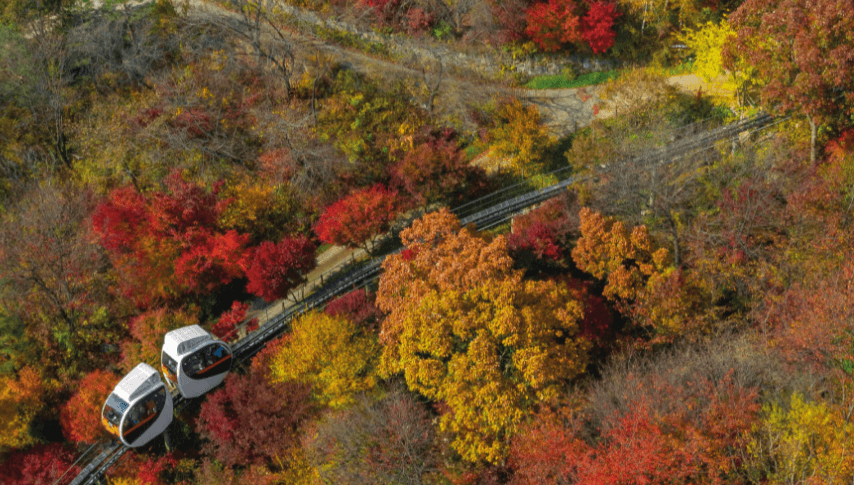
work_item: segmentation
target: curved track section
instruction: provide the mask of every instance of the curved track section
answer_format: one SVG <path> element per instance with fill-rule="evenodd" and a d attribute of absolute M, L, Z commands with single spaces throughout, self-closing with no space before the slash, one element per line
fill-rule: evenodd
<path fill-rule="evenodd" d="M 355 289 L 364 287 L 378 278 L 385 255 L 371 260 L 318 288 L 306 298 L 270 319 L 261 327 L 234 344 L 232 348 L 237 364 L 250 359 L 265 347 L 267 343 L 287 331 L 291 320 L 304 312 L 321 307 L 333 299 Z M 480 229 L 490 228 L 505 221 L 522 210 L 540 203 L 559 194 L 576 180 L 567 167 L 548 174 L 558 179 L 557 183 L 541 189 L 530 191 L 522 185 L 505 188 L 477 200 L 452 209 L 463 225 L 473 224 Z M 740 133 L 757 131 L 769 126 L 775 120 L 771 115 L 761 114 L 756 116 L 678 140 L 656 151 L 643 156 L 615 162 L 620 163 L 661 160 L 677 160 L 724 140 L 738 140 Z M 91 451 L 95 446 L 91 447 L 78 461 L 89 455 L 90 459 L 75 478 L 69 482 L 61 479 L 56 482 L 74 485 L 93 485 L 102 483 L 103 474 L 118 461 L 129 448 L 114 439 L 113 442 L 102 443 L 95 456 Z M 176 411 L 188 404 L 176 391 L 173 396 Z"/>

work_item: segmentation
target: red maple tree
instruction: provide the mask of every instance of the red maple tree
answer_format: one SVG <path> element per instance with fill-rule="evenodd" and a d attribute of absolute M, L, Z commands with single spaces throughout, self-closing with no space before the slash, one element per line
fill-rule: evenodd
<path fill-rule="evenodd" d="M 237 327 L 243 322 L 250 304 L 234 301 L 230 309 L 222 314 L 216 323 L 212 326 L 211 331 L 216 337 L 222 340 L 228 340 L 237 336 L 234 332 Z M 255 322 L 256 324 L 258 319 L 254 319 L 247 323 L 247 328 L 251 328 Z"/>
<path fill-rule="evenodd" d="M 131 186 L 118 188 L 112 191 L 107 200 L 99 205 L 93 215 L 94 228 L 99 236 L 101 245 L 108 250 L 117 253 L 129 253 L 134 251 L 139 241 L 140 234 L 145 231 L 148 221 L 148 213 L 146 209 L 146 199 Z"/>
<path fill-rule="evenodd" d="M 208 395 L 206 401 L 202 404 L 196 426 L 196 431 L 209 441 L 202 448 L 227 465 L 262 464 L 268 460 L 284 457 L 288 449 L 299 443 L 299 428 L 311 414 L 310 388 L 303 384 L 292 382 L 277 384 L 269 384 L 264 373 L 253 371 L 246 376 L 232 375 L 227 378 L 224 387 Z"/>
<path fill-rule="evenodd" d="M 576 6 L 571 0 L 550 0 L 546 3 L 538 3 L 531 6 L 524 12 L 527 19 L 526 35 L 538 45 L 544 52 L 553 52 L 559 50 L 564 44 L 576 42 L 581 39 L 580 32 L 580 18 L 575 14 Z"/>
<path fill-rule="evenodd" d="M 582 19 L 582 29 L 581 36 L 584 40 L 596 54 L 603 53 L 613 45 L 616 34 L 613 28 L 615 19 L 623 14 L 617 11 L 614 4 L 604 1 L 595 1 L 590 7 L 587 13 Z"/>
<path fill-rule="evenodd" d="M 346 246 L 352 248 L 362 248 L 368 253 L 379 235 L 389 230 L 391 223 L 397 216 L 401 210 L 398 200 L 397 192 L 378 184 L 355 192 L 328 207 L 321 216 L 314 229 L 324 243 Z"/>
<path fill-rule="evenodd" d="M 242 269 L 239 263 L 241 258 L 250 239 L 250 235 L 240 234 L 233 230 L 223 233 L 212 233 L 208 231 L 199 231 L 199 235 L 195 237 L 195 244 L 186 249 L 176 261 L 175 268 L 175 273 L 179 282 L 196 292 L 209 292 L 220 286 L 225 284 L 242 275 Z"/>
<path fill-rule="evenodd" d="M 246 288 L 250 292 L 263 298 L 269 302 L 286 297 L 290 291 L 306 281 L 306 276 L 316 265 L 315 253 L 317 244 L 306 236 L 285 237 L 280 243 L 264 242 L 252 251 L 248 261 L 244 261 L 244 268 L 249 281 Z"/>
<path fill-rule="evenodd" d="M 579 234 L 579 220 L 577 216 L 577 209 L 578 205 L 574 197 L 570 195 L 565 197 L 558 197 L 548 200 L 539 207 L 523 215 L 518 216 L 513 219 L 512 230 L 507 239 L 508 247 L 517 264 L 529 270 L 542 270 L 562 261 L 571 236 Z"/>
<path fill-rule="evenodd" d="M 577 299 L 583 302 L 584 317 L 579 326 L 579 335 L 589 340 L 601 348 L 606 346 L 614 339 L 614 330 L 612 326 L 614 320 L 612 312 L 604 297 L 593 291 L 593 281 L 584 281 L 569 277 L 558 277 L 558 279 L 565 278 L 566 284 L 572 293 L 576 295 Z"/>
<path fill-rule="evenodd" d="M 353 323 L 358 326 L 365 326 L 371 329 L 376 330 L 383 315 L 382 311 L 374 305 L 376 296 L 363 289 L 357 289 L 346 294 L 334 300 L 327 304 L 324 310 L 328 315 L 335 316 L 344 316 Z"/>
<path fill-rule="evenodd" d="M 508 247 L 513 255 L 523 252 L 529 252 L 538 259 L 547 261 L 558 262 L 563 259 L 564 253 L 563 249 L 558 245 L 557 238 L 552 228 L 546 224 L 538 222 L 528 227 L 523 233 L 515 232 L 510 234 L 507 239 Z"/>
<path fill-rule="evenodd" d="M 136 477 L 137 482 L 143 485 L 159 485 L 161 483 L 161 474 L 167 470 L 174 469 L 177 465 L 177 461 L 170 453 L 164 456 L 147 458 L 141 461 L 137 470 Z"/>
<path fill-rule="evenodd" d="M 79 468 L 71 465 L 75 459 L 73 452 L 65 448 L 60 443 L 38 444 L 27 450 L 16 451 L 9 454 L 4 463 L 0 465 L 0 483 L 7 485 L 52 485 L 68 470 L 67 476 L 75 476 L 79 472 Z"/>
<path fill-rule="evenodd" d="M 154 191 L 144 197 L 131 187 L 124 187 L 112 191 L 107 200 L 98 206 L 93 216 L 94 229 L 102 244 L 109 252 L 114 266 L 121 276 L 119 280 L 125 295 L 131 298 L 141 307 L 148 307 L 160 301 L 174 299 L 188 293 L 204 293 L 209 292 L 241 275 L 241 269 L 238 263 L 250 236 L 220 228 L 219 217 L 231 201 L 220 196 L 221 183 L 214 184 L 211 190 L 186 180 L 180 171 L 175 170 L 166 178 L 164 191 Z"/>
<path fill-rule="evenodd" d="M 174 483 L 174 480 L 169 480 L 169 472 L 174 471 L 179 463 L 171 452 L 165 455 L 159 456 L 148 456 L 141 454 L 128 454 L 126 458 L 117 463 L 106 472 L 108 479 L 113 480 L 117 483 L 122 482 L 122 478 L 135 484 L 144 485 L 159 485 L 167 483 Z"/>

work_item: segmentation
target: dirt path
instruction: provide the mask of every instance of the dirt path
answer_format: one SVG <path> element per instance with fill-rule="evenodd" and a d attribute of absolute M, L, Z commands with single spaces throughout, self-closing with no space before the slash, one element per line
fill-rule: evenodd
<path fill-rule="evenodd" d="M 471 63 L 472 55 L 450 52 L 447 46 L 443 45 L 442 61 L 444 65 L 443 79 L 436 102 L 436 116 L 459 120 L 466 117 L 473 103 L 483 103 L 502 96 L 516 96 L 539 107 L 544 122 L 559 137 L 589 125 L 593 120 L 610 114 L 599 110 L 602 103 L 598 95 L 602 86 L 592 86 L 570 89 L 534 90 L 510 87 L 497 82 L 474 81 L 448 73 L 456 69 L 464 71 Z M 402 82 L 409 86 L 413 100 L 425 102 L 426 97 L 421 67 L 425 68 L 429 76 L 434 75 L 438 66 L 424 53 L 409 45 L 393 45 L 402 52 L 413 50 L 413 54 L 421 56 L 420 60 L 408 59 L 404 62 L 394 62 L 369 55 L 354 49 L 347 49 L 324 42 L 314 37 L 291 31 L 295 42 L 304 48 L 303 59 L 320 52 L 335 62 L 345 63 L 366 76 L 389 83 Z M 344 22 L 323 19 L 313 12 L 285 5 L 281 7 L 298 22 L 342 30 L 352 35 L 369 35 Z M 728 93 L 720 88 L 705 82 L 696 75 L 685 74 L 670 77 L 668 81 L 684 92 L 693 94 L 700 90 L 705 94 L 726 96 Z M 188 14 L 206 17 L 212 21 L 224 18 L 238 19 L 238 14 L 205 0 L 187 0 L 189 8 Z M 486 58 L 477 60 L 482 64 Z"/>

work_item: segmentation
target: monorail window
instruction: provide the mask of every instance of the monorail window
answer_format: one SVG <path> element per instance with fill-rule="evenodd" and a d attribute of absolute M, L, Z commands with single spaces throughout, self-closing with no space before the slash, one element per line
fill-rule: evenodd
<path fill-rule="evenodd" d="M 184 373 L 189 376 L 193 376 L 205 368 L 202 352 L 197 352 L 190 355 L 183 359 L 182 364 L 182 369 Z"/>
<path fill-rule="evenodd" d="M 166 366 L 169 371 L 176 375 L 177 375 L 177 362 L 173 359 L 166 353 L 162 351 L 162 364 Z"/>
<path fill-rule="evenodd" d="M 213 344 L 197 351 L 182 361 L 182 369 L 185 374 L 191 377 L 207 369 L 230 355 L 224 346 L 217 344 Z"/>
<path fill-rule="evenodd" d="M 114 394 L 111 394 L 106 403 L 104 410 L 104 416 L 112 425 L 119 426 L 122 414 L 128 407 L 128 403 L 123 400 Z"/>
<path fill-rule="evenodd" d="M 130 431 L 134 427 L 148 420 L 155 415 L 162 409 L 165 403 L 165 388 L 160 387 L 157 391 L 153 392 L 134 404 L 128 415 L 125 427 L 127 430 L 125 434 Z"/>

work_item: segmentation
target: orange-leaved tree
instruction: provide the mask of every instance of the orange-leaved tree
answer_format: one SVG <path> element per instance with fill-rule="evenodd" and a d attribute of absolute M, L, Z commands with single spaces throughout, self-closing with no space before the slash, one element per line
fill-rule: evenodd
<path fill-rule="evenodd" d="M 588 343 L 575 337 L 583 309 L 562 284 L 545 281 L 523 281 L 521 271 L 514 270 L 504 237 L 493 238 L 462 227 L 455 216 L 445 209 L 425 216 L 400 234 L 406 250 L 385 260 L 376 303 L 388 316 L 382 324 L 381 341 L 383 348 L 380 371 L 386 376 L 402 372 L 409 388 L 446 404 L 450 411 L 442 416 L 441 427 L 456 434 L 452 446 L 466 459 L 498 462 L 505 457 L 507 441 L 519 424 L 525 411 L 538 400 L 554 397 L 564 383 L 582 372 Z"/>
<path fill-rule="evenodd" d="M 63 407 L 60 413 L 60 422 L 65 436 L 71 441 L 79 443 L 84 442 L 90 443 L 94 442 L 105 433 L 100 417 L 101 407 L 119 379 L 114 373 L 102 370 L 97 370 L 90 373 L 79 382 L 77 391 Z"/>
<path fill-rule="evenodd" d="M 586 207 L 579 212 L 581 236 L 572 252 L 572 257 L 579 269 L 607 282 L 603 294 L 610 299 L 635 300 L 644 287 L 648 278 L 663 269 L 667 256 L 666 249 L 655 249 L 655 244 L 644 226 L 637 226 L 631 229 L 622 222 L 595 212 Z"/>
<path fill-rule="evenodd" d="M 32 444 L 35 440 L 29 433 L 30 423 L 44 405 L 42 399 L 46 391 L 46 385 L 39 372 L 30 367 L 25 367 L 19 371 L 17 378 L 10 376 L 0 377 L 0 453 L 4 452 L 11 448 L 20 448 Z"/>
<path fill-rule="evenodd" d="M 688 325 L 696 321 L 699 310 L 696 296 L 700 289 L 692 276 L 669 265 L 668 249 L 658 247 L 644 225 L 630 228 L 622 222 L 585 208 L 579 212 L 581 236 L 572 252 L 572 258 L 578 268 L 606 282 L 602 295 L 616 303 L 617 308 L 641 327 L 647 327 L 653 331 L 656 337 L 669 337 L 683 332 Z"/>

